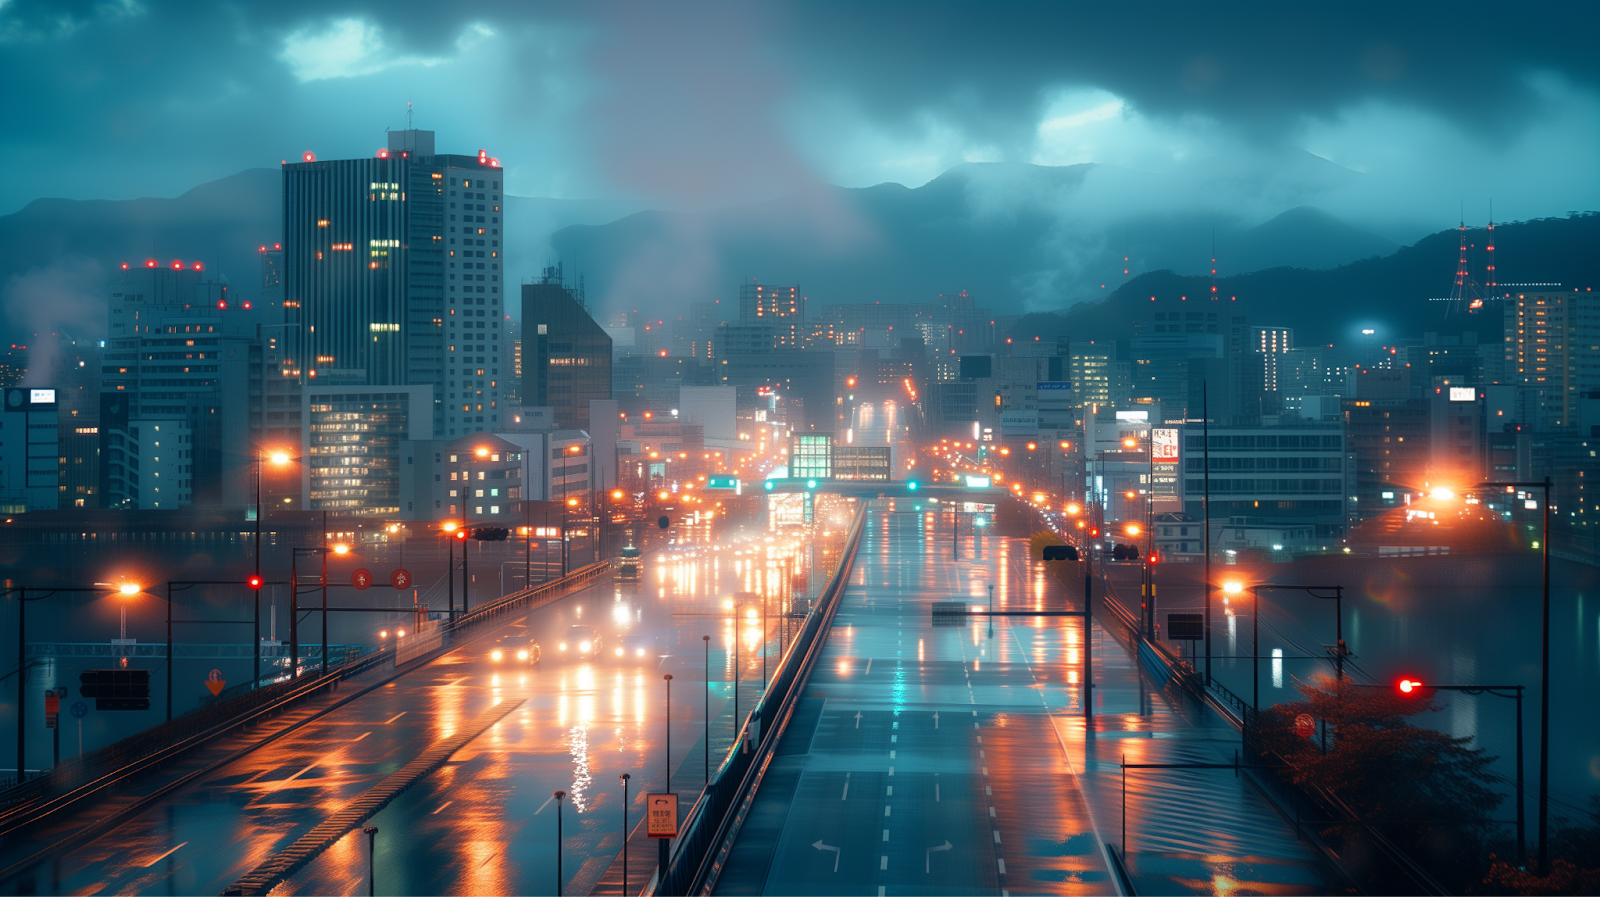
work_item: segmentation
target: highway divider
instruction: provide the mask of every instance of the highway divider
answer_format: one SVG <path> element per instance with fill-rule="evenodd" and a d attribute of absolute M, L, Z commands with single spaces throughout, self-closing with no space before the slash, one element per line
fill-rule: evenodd
<path fill-rule="evenodd" d="M 805 684 L 820 655 L 846 585 L 864 527 L 866 502 L 859 507 L 849 530 L 839 564 L 789 646 L 757 704 L 740 727 L 738 738 L 685 818 L 666 869 L 658 873 L 654 895 L 709 894 L 726 860 Z"/>

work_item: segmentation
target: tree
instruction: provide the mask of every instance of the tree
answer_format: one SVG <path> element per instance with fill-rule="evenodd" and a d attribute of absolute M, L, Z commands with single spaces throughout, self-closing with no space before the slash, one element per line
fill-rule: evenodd
<path fill-rule="evenodd" d="M 1259 714 L 1258 729 L 1262 749 L 1276 754 L 1288 765 L 1287 776 L 1301 786 L 1320 788 L 1337 796 L 1363 820 L 1381 829 L 1390 839 L 1437 870 L 1466 872 L 1483 867 L 1480 846 L 1491 833 L 1490 815 L 1505 799 L 1492 787 L 1489 766 L 1496 759 L 1471 746 L 1472 738 L 1457 738 L 1407 722 L 1407 717 L 1443 709 L 1429 695 L 1403 696 L 1388 688 L 1366 687 L 1320 675 L 1313 682 L 1298 684 L 1303 701 L 1277 705 Z M 1328 729 L 1328 751 L 1324 754 L 1320 734 L 1307 739 L 1296 730 L 1295 720 L 1305 714 Z"/>

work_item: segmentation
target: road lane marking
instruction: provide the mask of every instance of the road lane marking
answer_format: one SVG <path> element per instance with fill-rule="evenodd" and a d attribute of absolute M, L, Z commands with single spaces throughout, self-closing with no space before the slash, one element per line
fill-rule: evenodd
<path fill-rule="evenodd" d="M 459 685 L 472 677 L 465 677 L 465 676 L 443 684 L 447 687 Z"/>
<path fill-rule="evenodd" d="M 863 715 L 858 709 L 858 713 L 854 716 L 855 722 L 855 728 L 859 729 L 860 722 Z"/>
<path fill-rule="evenodd" d="M 888 753 L 890 753 L 890 758 L 895 760 L 897 752 L 893 750 L 892 750 Z"/>
<path fill-rule="evenodd" d="M 453 800 L 447 800 L 429 815 L 436 815 L 441 812 L 447 807 L 453 803 Z"/>
<path fill-rule="evenodd" d="M 880 870 L 887 870 L 887 865 L 888 857 L 884 855 L 880 857 Z"/>
<path fill-rule="evenodd" d="M 998 858 L 997 856 L 997 861 L 999 874 L 1004 875 L 1006 874 L 1006 870 L 1005 865 L 1003 858 Z"/>
<path fill-rule="evenodd" d="M 992 830 L 993 838 L 995 844 L 1001 843 L 1001 838 L 999 830 Z"/>
<path fill-rule="evenodd" d="M 840 848 L 836 846 L 827 845 L 820 839 L 811 845 L 819 851 L 831 851 L 835 853 L 835 857 L 834 872 L 837 872 L 840 858 Z"/>
<path fill-rule="evenodd" d="M 865 670 L 864 675 L 870 674 L 870 671 L 872 663 L 872 658 L 869 657 Z"/>
<path fill-rule="evenodd" d="M 888 774 L 891 778 L 894 774 L 894 768 L 892 765 L 889 767 L 889 771 Z"/>
<path fill-rule="evenodd" d="M 882 829 L 882 836 L 881 840 L 885 842 L 889 840 L 889 829 Z"/>
<path fill-rule="evenodd" d="M 351 741 L 352 744 L 357 743 L 364 739 L 372 734 L 372 732 L 368 732 L 364 733 Z"/>
<path fill-rule="evenodd" d="M 542 811 L 545 808 L 554 800 L 553 794 L 552 797 L 548 798 L 540 807 L 535 813 L 534 815 L 539 815 Z"/>
<path fill-rule="evenodd" d="M 321 761 L 317 761 L 284 780 L 285 783 L 292 781 L 319 765 Z"/>
<path fill-rule="evenodd" d="M 887 796 L 892 796 L 893 792 L 893 786 L 889 785 L 886 792 Z"/>
<path fill-rule="evenodd" d="M 148 868 L 152 867 L 156 864 L 165 859 L 186 845 L 189 842 L 185 841 L 176 846 L 145 864 L 144 867 Z"/>
<path fill-rule="evenodd" d="M 977 738 L 977 742 L 981 744 L 983 740 L 981 735 L 977 735 L 979 736 L 974 736 Z"/>
<path fill-rule="evenodd" d="M 988 771 L 986 766 L 982 766 L 982 772 L 983 776 L 987 777 L 988 775 Z"/>
<path fill-rule="evenodd" d="M 995 807 L 991 806 L 987 809 L 989 809 L 989 814 L 992 819 L 996 817 Z"/>
<path fill-rule="evenodd" d="M 897 743 L 897 735 L 892 734 L 891 737 L 891 743 Z"/>
<path fill-rule="evenodd" d="M 935 729 L 939 729 L 939 715 L 937 711 L 933 715 L 933 720 Z"/>
<path fill-rule="evenodd" d="M 936 802 L 941 802 L 940 791 L 940 787 L 939 783 L 935 783 L 935 798 Z"/>
<path fill-rule="evenodd" d="M 951 850 L 954 846 L 947 840 L 941 845 L 930 848 L 925 852 L 925 872 L 931 873 L 931 853 Z"/>
<path fill-rule="evenodd" d="M 892 807 L 890 806 L 885 806 L 884 811 L 884 816 L 887 817 L 891 815 L 891 811 Z"/>
<path fill-rule="evenodd" d="M 402 716 L 406 715 L 410 711 L 402 711 L 384 722 L 385 725 L 391 724 Z"/>
<path fill-rule="evenodd" d="M 886 886 L 880 885 L 878 888 L 878 897 L 885 897 L 886 893 Z"/>
<path fill-rule="evenodd" d="M 985 786 L 986 796 L 992 796 L 992 786 Z"/>
<path fill-rule="evenodd" d="M 846 778 L 841 796 L 841 800 L 847 799 L 850 775 L 847 771 Z"/>

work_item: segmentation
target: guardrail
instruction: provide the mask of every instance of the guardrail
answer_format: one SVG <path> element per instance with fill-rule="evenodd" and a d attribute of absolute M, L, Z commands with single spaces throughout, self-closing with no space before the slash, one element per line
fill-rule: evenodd
<path fill-rule="evenodd" d="M 659 874 L 655 895 L 710 894 L 775 749 L 793 713 L 800 691 L 819 657 L 849 575 L 864 526 L 866 507 L 862 504 L 849 530 L 840 562 L 782 658 L 768 686 L 739 729 L 738 737 L 686 817 L 667 867 Z"/>
<path fill-rule="evenodd" d="M 348 661 L 323 673 L 276 683 L 219 700 L 80 757 L 67 760 L 51 770 L 0 792 L 0 838 L 62 811 L 143 770 L 171 760 L 213 738 L 269 717 L 346 679 L 394 660 L 395 649 L 391 646 Z M 539 607 L 567 593 L 574 586 L 583 586 L 610 567 L 604 560 L 574 572 L 566 577 L 508 595 L 457 620 L 452 632 L 472 627 L 521 606 Z"/>

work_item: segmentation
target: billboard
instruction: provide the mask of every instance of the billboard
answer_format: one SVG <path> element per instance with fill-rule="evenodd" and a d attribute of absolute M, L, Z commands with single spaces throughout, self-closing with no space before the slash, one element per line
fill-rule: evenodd
<path fill-rule="evenodd" d="M 1476 390 L 1472 387 L 1455 387 L 1453 386 L 1449 388 L 1449 401 L 1454 402 L 1471 402 L 1476 401 Z"/>
<path fill-rule="evenodd" d="M 1175 428 L 1152 428 L 1153 461 L 1157 463 L 1176 463 L 1179 459 L 1179 430 Z"/>

